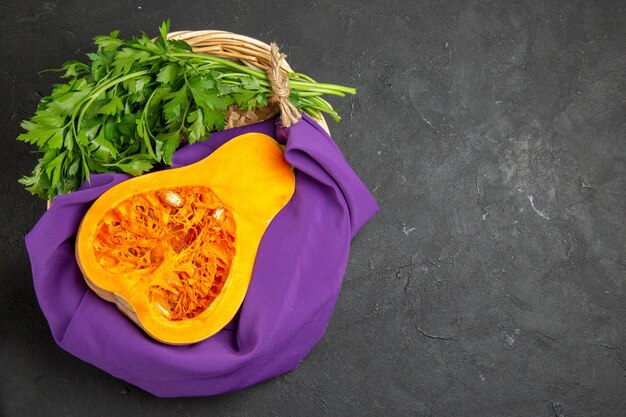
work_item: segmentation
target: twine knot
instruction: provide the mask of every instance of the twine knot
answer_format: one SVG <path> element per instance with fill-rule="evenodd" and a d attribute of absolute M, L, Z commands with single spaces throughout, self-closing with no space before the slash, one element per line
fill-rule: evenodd
<path fill-rule="evenodd" d="M 282 61 L 286 58 L 286 55 L 280 52 L 276 43 L 270 43 L 270 66 L 267 72 L 268 77 L 273 93 L 269 100 L 269 102 L 278 106 L 281 116 L 281 123 L 284 127 L 288 127 L 297 122 L 300 118 L 300 114 L 294 105 L 289 100 L 290 93 L 289 80 L 287 75 L 281 68 Z"/>

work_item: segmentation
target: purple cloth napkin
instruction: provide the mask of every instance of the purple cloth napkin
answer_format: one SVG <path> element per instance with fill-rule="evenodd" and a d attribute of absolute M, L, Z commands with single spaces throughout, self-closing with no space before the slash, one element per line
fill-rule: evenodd
<path fill-rule="evenodd" d="M 55 341 L 65 350 L 117 377 L 162 397 L 213 395 L 237 390 L 295 369 L 324 333 L 339 292 L 348 257 L 350 240 L 378 209 L 371 195 L 350 167 L 333 141 L 316 122 L 305 115 L 301 121 L 286 130 L 276 125 L 276 119 L 212 134 L 210 140 L 181 148 L 174 156 L 174 166 L 183 166 L 203 159 L 228 140 L 247 132 L 262 132 L 285 144 L 285 158 L 296 168 L 296 188 L 292 199 L 273 220 L 263 236 L 256 258 L 250 287 L 238 315 L 228 326 L 209 339 L 193 345 L 171 346 L 154 341 L 118 311 L 114 305 L 101 299 L 87 287 L 77 266 L 74 254 L 75 236 L 82 218 L 94 200 L 109 188 L 130 177 L 119 174 L 92 175 L 91 185 L 70 194 L 57 197 L 49 209 L 26 237 L 26 244 L 30 256 L 35 290 L 42 310 L 48 321 Z"/>

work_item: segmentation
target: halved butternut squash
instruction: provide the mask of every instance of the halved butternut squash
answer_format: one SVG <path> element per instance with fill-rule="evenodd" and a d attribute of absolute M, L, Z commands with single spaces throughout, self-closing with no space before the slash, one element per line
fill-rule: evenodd
<path fill-rule="evenodd" d="M 292 167 L 285 161 L 280 145 L 268 136 L 257 133 L 249 133 L 230 140 L 206 158 L 189 166 L 152 173 L 130 179 L 111 188 L 96 200 L 86 214 L 79 229 L 76 242 L 76 259 L 89 287 L 105 300 L 115 303 L 119 309 L 154 338 L 167 344 L 186 344 L 198 342 L 216 333 L 232 319 L 242 303 L 250 281 L 258 246 L 269 223 L 291 198 L 295 188 L 295 179 Z"/>

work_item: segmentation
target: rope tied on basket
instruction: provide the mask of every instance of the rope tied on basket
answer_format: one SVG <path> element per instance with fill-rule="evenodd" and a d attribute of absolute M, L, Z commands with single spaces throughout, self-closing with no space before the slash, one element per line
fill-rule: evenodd
<path fill-rule="evenodd" d="M 294 105 L 289 100 L 290 93 L 289 80 L 287 75 L 281 68 L 282 61 L 286 58 L 285 54 L 281 53 L 276 43 L 270 43 L 270 66 L 267 72 L 268 77 L 272 90 L 273 95 L 270 97 L 269 102 L 278 106 L 281 117 L 281 123 L 284 127 L 288 127 L 297 122 L 301 118 L 300 114 Z"/>

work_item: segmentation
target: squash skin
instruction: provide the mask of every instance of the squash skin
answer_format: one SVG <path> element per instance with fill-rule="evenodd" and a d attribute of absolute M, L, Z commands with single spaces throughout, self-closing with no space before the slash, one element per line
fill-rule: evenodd
<path fill-rule="evenodd" d="M 85 215 L 79 229 L 76 241 L 76 258 L 88 286 L 102 298 L 115 304 L 126 315 L 155 339 L 168 344 L 189 344 L 203 340 L 219 331 L 232 319 L 243 302 L 251 277 L 255 258 L 262 236 L 272 220 L 291 198 L 295 189 L 295 178 L 292 167 L 285 161 L 280 145 L 267 135 L 256 133 L 248 133 L 232 139 L 203 160 L 189 166 L 152 173 L 130 179 L 114 186 L 97 199 Z M 93 243 L 99 223 L 106 212 L 131 196 L 155 190 L 198 185 L 208 187 L 232 212 L 236 225 L 235 252 L 228 277 L 220 293 L 208 308 L 193 318 L 176 321 L 169 320 L 148 300 L 147 291 L 132 291 L 130 279 L 108 272 L 97 263 Z"/>

